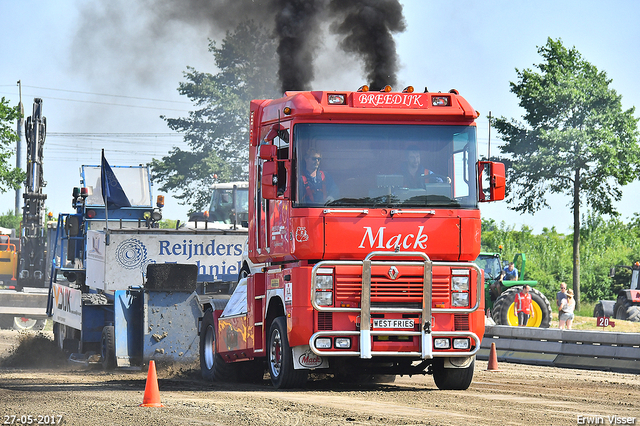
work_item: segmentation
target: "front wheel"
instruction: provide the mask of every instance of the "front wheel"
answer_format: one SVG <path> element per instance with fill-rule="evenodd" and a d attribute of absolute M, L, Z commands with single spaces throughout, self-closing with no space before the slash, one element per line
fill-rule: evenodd
<path fill-rule="evenodd" d="M 445 363 L 443 358 L 436 358 L 433 363 L 433 376 L 436 386 L 441 390 L 465 390 L 469 388 L 473 377 L 475 360 L 471 361 L 468 367 L 462 368 L 445 368 Z"/>
<path fill-rule="evenodd" d="M 307 380 L 308 376 L 308 371 L 303 369 L 298 370 L 294 369 L 293 360 L 293 354 L 288 342 L 286 320 L 284 316 L 276 318 L 272 323 L 269 331 L 268 350 L 268 359 L 269 363 L 268 368 L 273 386 L 277 389 L 283 389 L 303 387 Z"/>

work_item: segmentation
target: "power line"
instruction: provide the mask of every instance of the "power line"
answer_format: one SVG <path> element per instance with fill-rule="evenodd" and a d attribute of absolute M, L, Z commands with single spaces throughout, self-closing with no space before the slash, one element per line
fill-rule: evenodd
<path fill-rule="evenodd" d="M 132 99 L 143 100 L 173 103 L 187 104 L 191 104 L 191 102 L 183 101 L 166 100 L 160 99 L 149 98 L 129 96 L 123 95 L 105 94 L 90 92 L 79 91 L 62 89 L 58 89 L 42 87 L 25 85 L 23 86 L 38 89 L 56 91 L 72 93 L 87 94 L 91 95 L 104 96 Z"/>

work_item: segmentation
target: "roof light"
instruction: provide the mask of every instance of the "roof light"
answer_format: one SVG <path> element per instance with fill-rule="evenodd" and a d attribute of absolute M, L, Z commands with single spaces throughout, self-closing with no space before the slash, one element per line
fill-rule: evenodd
<path fill-rule="evenodd" d="M 346 104 L 345 95 L 343 94 L 329 94 L 328 97 L 328 104 L 331 105 L 344 105 Z"/>
<path fill-rule="evenodd" d="M 365 85 L 361 86 L 357 91 L 358 92 L 368 92 L 369 90 L 369 86 Z"/>
<path fill-rule="evenodd" d="M 480 112 L 478 111 L 476 111 L 476 117 L 477 119 L 480 115 Z"/>
<path fill-rule="evenodd" d="M 162 195 L 158 195 L 157 197 L 157 201 L 156 203 L 157 207 L 161 208 L 164 207 L 164 196 Z"/>
<path fill-rule="evenodd" d="M 448 96 L 433 96 L 432 99 L 432 105 L 435 106 L 449 106 L 450 104 L 450 97 Z"/>
<path fill-rule="evenodd" d="M 405 93 L 413 93 L 414 91 L 414 87 L 412 86 L 406 86 L 408 87 L 404 88 L 402 92 Z"/>
<path fill-rule="evenodd" d="M 392 89 L 390 85 L 388 85 L 384 86 L 381 90 L 380 88 L 380 92 L 387 92 L 387 93 L 392 91 Z"/>
<path fill-rule="evenodd" d="M 292 113 L 292 109 L 290 107 L 286 107 L 283 109 L 283 113 L 286 115 L 290 115 Z"/>

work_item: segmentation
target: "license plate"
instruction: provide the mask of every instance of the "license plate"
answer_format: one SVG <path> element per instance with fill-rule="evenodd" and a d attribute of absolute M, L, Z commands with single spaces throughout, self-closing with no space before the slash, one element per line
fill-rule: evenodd
<path fill-rule="evenodd" d="M 399 328 L 404 329 L 414 329 L 414 319 L 373 319 L 373 328 L 382 329 L 395 329 Z"/>

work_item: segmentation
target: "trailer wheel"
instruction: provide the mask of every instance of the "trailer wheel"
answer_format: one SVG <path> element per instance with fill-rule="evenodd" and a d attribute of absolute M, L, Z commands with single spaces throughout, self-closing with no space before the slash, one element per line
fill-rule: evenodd
<path fill-rule="evenodd" d="M 308 371 L 303 369 L 295 370 L 293 363 L 293 354 L 288 342 L 286 320 L 284 316 L 276 318 L 272 323 L 269 331 L 268 348 L 268 359 L 269 363 L 268 368 L 273 386 L 277 389 L 283 389 L 303 387 L 307 380 L 308 376 Z"/>
<path fill-rule="evenodd" d="M 514 312 L 514 307 L 516 294 L 520 292 L 523 287 L 517 286 L 508 289 L 501 294 L 496 300 L 493 306 L 492 313 L 492 318 L 497 325 L 503 325 L 518 326 L 518 319 Z M 527 324 L 528 327 L 534 327 L 549 328 L 552 314 L 551 305 L 547 298 L 537 289 L 531 287 L 532 306 L 533 312 Z"/>
<path fill-rule="evenodd" d="M 114 326 L 105 326 L 102 331 L 101 343 L 101 347 L 102 365 L 105 370 L 111 370 L 115 369 L 116 365 L 115 342 L 115 330 Z"/>
<path fill-rule="evenodd" d="M 603 317 L 605 316 L 604 312 L 604 308 L 602 302 L 603 301 L 599 301 L 594 307 L 593 317 Z"/>
<path fill-rule="evenodd" d="M 640 322 L 640 305 L 635 305 L 624 295 L 618 296 L 618 298 L 614 307 L 615 318 L 617 319 L 636 322 Z"/>
<path fill-rule="evenodd" d="M 200 364 L 202 377 L 209 381 L 232 382 L 236 380 L 236 369 L 234 364 L 226 363 L 216 349 L 215 325 L 214 321 L 212 308 L 208 308 L 205 312 L 202 320 L 200 336 Z"/>
<path fill-rule="evenodd" d="M 469 366 L 465 368 L 444 368 L 444 358 L 435 358 L 433 364 L 433 376 L 436 386 L 441 390 L 465 390 L 469 388 L 473 377 L 475 360 L 472 360 Z"/>

